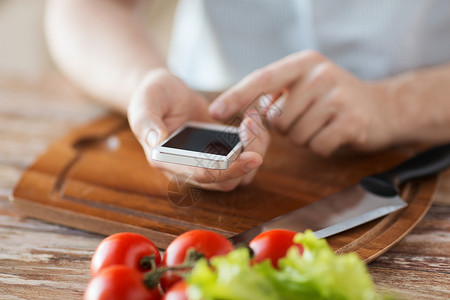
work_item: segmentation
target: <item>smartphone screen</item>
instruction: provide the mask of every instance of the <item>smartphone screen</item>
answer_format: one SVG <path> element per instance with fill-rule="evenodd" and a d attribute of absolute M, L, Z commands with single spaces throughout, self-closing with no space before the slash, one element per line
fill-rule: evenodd
<path fill-rule="evenodd" d="M 236 133 L 206 129 L 202 128 L 190 127 L 188 126 L 161 146 L 165 147 L 186 150 L 204 153 L 216 154 L 217 155 L 227 156 L 238 143 L 240 142 L 239 135 Z"/>

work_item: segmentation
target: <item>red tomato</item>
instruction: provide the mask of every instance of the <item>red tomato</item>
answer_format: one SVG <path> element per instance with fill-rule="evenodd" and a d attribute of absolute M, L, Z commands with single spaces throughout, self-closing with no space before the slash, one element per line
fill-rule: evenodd
<path fill-rule="evenodd" d="M 302 255 L 303 249 L 302 245 L 294 243 L 293 239 L 296 234 L 296 232 L 288 230 L 278 229 L 270 230 L 262 233 L 253 238 L 249 244 L 250 248 L 254 251 L 254 262 L 260 262 L 270 258 L 271 263 L 273 267 L 278 268 L 278 260 L 286 255 L 288 249 L 292 246 L 296 246 Z"/>
<path fill-rule="evenodd" d="M 173 286 L 178 282 L 183 279 L 183 278 L 177 275 L 170 271 L 164 273 L 160 279 L 160 285 L 163 291 L 166 292 Z"/>
<path fill-rule="evenodd" d="M 186 255 L 189 249 L 193 249 L 202 254 L 207 260 L 214 256 L 220 255 L 224 255 L 233 250 L 233 244 L 221 235 L 212 231 L 202 230 L 192 230 L 182 234 L 172 241 L 167 248 L 163 258 L 163 265 L 168 266 L 173 266 L 181 264 L 185 261 Z M 181 277 L 173 274 L 173 272 L 167 272 L 161 279 L 161 286 L 165 292 L 175 283 L 181 279 Z"/>
<path fill-rule="evenodd" d="M 183 280 L 181 280 L 171 287 L 165 295 L 163 299 L 164 300 L 188 300 L 187 293 L 187 283 Z"/>
<path fill-rule="evenodd" d="M 111 235 L 102 241 L 97 248 L 91 260 L 91 273 L 93 277 L 101 270 L 113 265 L 125 265 L 143 272 L 148 271 L 140 266 L 140 260 L 145 256 L 154 255 L 156 264 L 160 264 L 161 258 L 159 251 L 155 245 L 148 238 L 136 233 L 126 233 L 119 233 Z"/>
<path fill-rule="evenodd" d="M 158 289 L 159 288 L 150 289 L 145 286 L 143 282 L 143 274 L 137 270 L 123 265 L 114 265 L 101 271 L 91 280 L 86 289 L 83 298 L 85 300 L 157 300 L 161 298 L 161 294 Z"/>

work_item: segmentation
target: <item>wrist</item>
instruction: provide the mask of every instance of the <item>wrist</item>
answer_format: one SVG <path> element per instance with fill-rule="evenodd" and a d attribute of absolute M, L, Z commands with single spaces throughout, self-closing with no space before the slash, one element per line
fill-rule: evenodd
<path fill-rule="evenodd" d="M 429 68 L 411 72 L 405 73 L 399 76 L 376 83 L 377 86 L 385 90 L 386 100 L 392 103 L 395 114 L 391 116 L 395 119 L 395 130 L 397 134 L 396 140 L 400 143 L 414 142 L 441 143 L 450 139 L 450 134 L 448 129 L 450 126 L 450 101 L 447 100 L 450 93 L 450 65 Z"/>
<path fill-rule="evenodd" d="M 420 96 L 421 92 L 419 92 L 420 84 L 417 80 L 417 75 L 413 72 L 403 74 L 399 76 L 372 83 L 372 87 L 378 95 L 381 101 L 384 101 L 387 108 L 386 110 L 391 137 L 392 144 L 402 144 L 417 141 L 419 132 L 425 128 L 429 127 L 430 119 L 426 114 L 426 109 L 424 106 L 423 100 Z"/>

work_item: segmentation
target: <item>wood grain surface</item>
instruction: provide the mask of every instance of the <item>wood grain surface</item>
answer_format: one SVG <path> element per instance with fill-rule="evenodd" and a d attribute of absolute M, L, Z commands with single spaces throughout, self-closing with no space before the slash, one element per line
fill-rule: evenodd
<path fill-rule="evenodd" d="M 56 140 L 66 135 L 75 128 L 105 114 L 105 110 L 93 104 L 57 75 L 50 74 L 38 81 L 10 80 L 0 80 L 0 299 L 80 299 L 86 284 L 89 280 L 89 260 L 96 246 L 104 236 L 90 233 L 31 219 L 21 218 L 8 199 L 25 169 Z M 420 223 L 400 242 L 369 265 L 369 269 L 378 287 L 393 291 L 407 299 L 450 299 L 450 171 L 440 175 L 435 189 L 436 193 L 434 203 Z"/>

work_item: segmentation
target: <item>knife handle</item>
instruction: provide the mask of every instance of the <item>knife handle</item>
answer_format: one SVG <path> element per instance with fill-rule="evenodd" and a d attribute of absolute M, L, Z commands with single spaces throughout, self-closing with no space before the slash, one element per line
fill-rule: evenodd
<path fill-rule="evenodd" d="M 430 149 L 423 152 L 390 169 L 386 171 L 368 176 L 362 179 L 360 183 L 364 188 L 376 194 L 384 196 L 394 196 L 398 194 L 398 187 L 404 183 L 410 180 L 426 176 L 435 174 L 445 169 L 450 166 L 450 144 L 444 144 Z"/>

